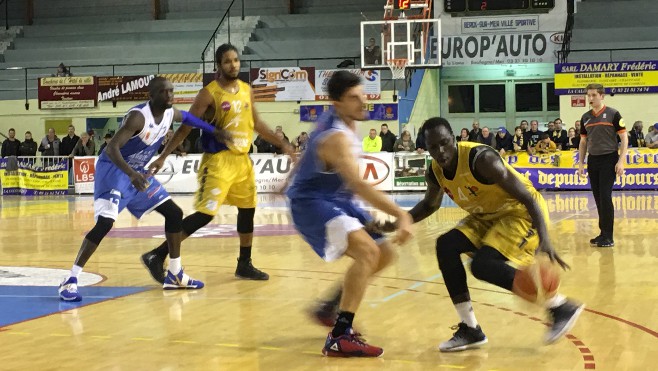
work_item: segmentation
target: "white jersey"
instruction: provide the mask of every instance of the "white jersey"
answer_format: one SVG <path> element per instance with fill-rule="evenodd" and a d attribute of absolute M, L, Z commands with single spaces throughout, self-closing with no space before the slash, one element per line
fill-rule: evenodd
<path fill-rule="evenodd" d="M 163 140 L 173 121 L 174 113 L 174 108 L 166 109 L 160 123 L 156 123 L 148 103 L 146 102 L 130 109 L 128 113 L 135 111 L 140 112 L 144 117 L 145 121 L 144 128 L 140 132 L 129 139 L 120 149 L 120 153 L 129 166 L 135 170 L 144 173 L 146 165 L 157 152 Z M 99 156 L 99 161 L 111 162 L 105 151 Z"/>

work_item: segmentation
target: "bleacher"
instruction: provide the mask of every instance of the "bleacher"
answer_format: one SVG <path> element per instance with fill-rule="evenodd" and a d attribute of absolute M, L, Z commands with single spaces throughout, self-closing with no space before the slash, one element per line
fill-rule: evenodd
<path fill-rule="evenodd" d="M 623 1 L 601 0 L 586 0 L 578 3 L 570 47 L 571 51 L 568 58 L 569 62 L 607 61 L 658 60 L 658 25 L 655 21 L 658 17 L 658 2 L 651 0 L 627 0 Z"/>

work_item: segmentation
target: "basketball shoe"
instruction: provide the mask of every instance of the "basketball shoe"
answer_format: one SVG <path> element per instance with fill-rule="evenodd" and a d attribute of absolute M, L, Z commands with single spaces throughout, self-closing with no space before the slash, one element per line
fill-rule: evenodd
<path fill-rule="evenodd" d="M 236 278 L 252 280 L 269 280 L 269 275 L 266 273 L 261 271 L 253 266 L 251 259 L 246 260 L 242 260 L 238 259 L 238 264 L 235 273 Z"/>
<path fill-rule="evenodd" d="M 141 256 L 141 260 L 144 265 L 148 270 L 154 280 L 155 280 L 161 284 L 164 284 L 165 277 L 164 260 L 160 259 L 153 251 L 149 251 Z"/>
<path fill-rule="evenodd" d="M 319 324 L 323 326 L 332 327 L 335 325 L 337 314 L 338 307 L 330 302 L 324 301 L 319 303 L 314 307 L 310 308 L 309 313 L 310 317 L 316 321 Z"/>
<path fill-rule="evenodd" d="M 170 271 L 167 271 L 167 275 L 164 280 L 163 289 L 167 290 L 186 289 L 200 289 L 204 287 L 203 282 L 193 279 L 183 272 L 182 268 L 179 273 L 175 275 Z"/>
<path fill-rule="evenodd" d="M 456 331 L 451 339 L 438 345 L 439 350 L 443 352 L 452 352 L 461 351 L 474 348 L 479 348 L 480 345 L 486 344 L 488 340 L 479 325 L 475 328 L 471 328 L 465 322 L 461 322 L 457 325 L 450 328 Z"/>
<path fill-rule="evenodd" d="M 380 357 L 384 352 L 382 348 L 370 345 L 366 343 L 360 338 L 361 334 L 354 332 L 353 328 L 349 328 L 344 335 L 333 337 L 330 331 L 328 335 L 323 349 L 322 350 L 323 355 L 330 357 Z"/>
<path fill-rule="evenodd" d="M 78 291 L 78 285 L 77 287 L 78 282 L 76 277 L 69 277 L 60 284 L 59 289 L 59 296 L 61 300 L 71 302 L 77 302 L 82 300 L 82 297 Z"/>
<path fill-rule="evenodd" d="M 545 340 L 547 344 L 555 343 L 558 340 L 572 328 L 585 307 L 585 304 L 578 304 L 570 300 L 568 300 L 561 305 L 554 308 L 550 308 L 548 311 L 552 320 L 552 324 L 551 328 L 547 334 Z"/>

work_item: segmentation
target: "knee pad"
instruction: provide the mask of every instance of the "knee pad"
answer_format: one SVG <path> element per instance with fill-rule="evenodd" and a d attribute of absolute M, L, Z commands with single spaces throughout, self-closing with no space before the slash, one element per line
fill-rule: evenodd
<path fill-rule="evenodd" d="M 99 216 L 94 227 L 88 232 L 85 238 L 94 244 L 98 245 L 111 229 L 115 220 L 101 216 Z"/>
<path fill-rule="evenodd" d="M 238 233 L 243 234 L 248 234 L 253 233 L 254 226 L 254 222 L 255 208 L 238 208 L 237 229 Z"/>
<path fill-rule="evenodd" d="M 194 214 L 190 215 L 183 220 L 182 225 L 182 229 L 185 234 L 189 236 L 191 235 L 199 229 L 207 225 L 213 220 L 214 216 L 206 214 L 199 212 L 195 212 Z"/>

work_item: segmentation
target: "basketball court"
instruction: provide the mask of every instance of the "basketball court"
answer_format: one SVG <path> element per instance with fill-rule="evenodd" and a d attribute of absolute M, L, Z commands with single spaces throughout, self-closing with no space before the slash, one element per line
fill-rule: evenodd
<path fill-rule="evenodd" d="M 139 256 L 162 241 L 163 219 L 154 213 L 139 221 L 124 212 L 88 264 L 81 279 L 83 302 L 60 303 L 56 287 L 71 265 L 85 232 L 93 226 L 92 197 L 2 198 L 2 244 L 0 250 L 0 299 L 4 313 L 0 317 L 0 341 L 3 351 L 3 369 L 59 369 L 73 365 L 82 369 L 106 369 L 357 370 L 384 369 L 407 370 L 475 369 L 486 370 L 645 370 L 655 362 L 658 344 L 658 314 L 655 306 L 658 296 L 654 277 L 658 259 L 658 246 L 655 242 L 658 196 L 653 192 L 615 192 L 616 248 L 592 249 L 587 241 L 598 232 L 595 205 L 589 193 L 546 193 L 552 220 L 550 232 L 556 248 L 574 270 L 563 274 L 561 291 L 588 304 L 586 310 L 568 336 L 552 346 L 543 345 L 545 312 L 496 287 L 468 277 L 476 314 L 490 342 L 481 349 L 455 353 L 440 353 L 435 346 L 450 337 L 458 320 L 437 266 L 434 250 L 435 237 L 453 226 L 465 214 L 446 199 L 444 208 L 418 226 L 415 240 L 397 249 L 401 258 L 372 282 L 354 323 L 370 342 L 386 349 L 382 359 L 338 359 L 322 357 L 321 350 L 328 330 L 312 322 L 305 312 L 322 294 L 340 281 L 349 259 L 330 264 L 323 262 L 294 231 L 283 200 L 278 196 L 261 194 L 255 222 L 254 264 L 271 275 L 269 282 L 240 281 L 233 277 L 238 250 L 234 208 L 224 207 L 211 225 L 183 243 L 183 263 L 190 275 L 207 283 L 200 291 L 164 292 L 141 265 Z M 406 207 L 413 206 L 421 194 L 394 195 L 397 202 Z M 174 196 L 187 215 L 192 212 L 192 196 Z"/>

